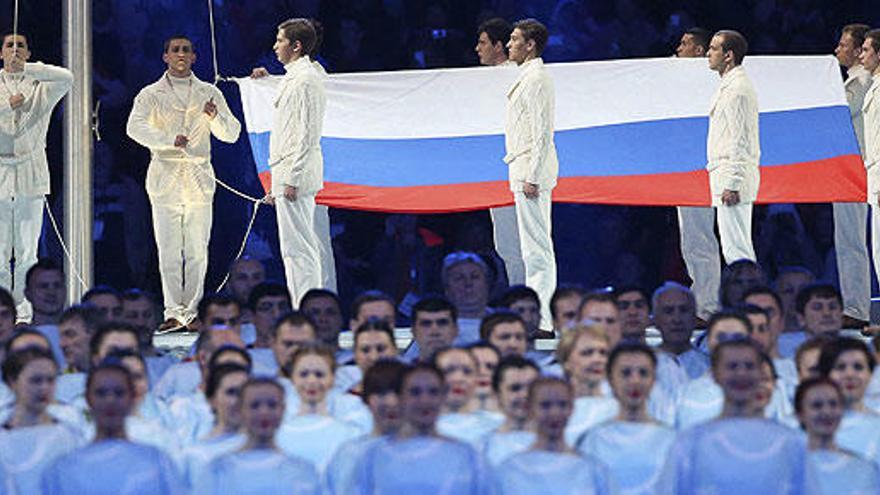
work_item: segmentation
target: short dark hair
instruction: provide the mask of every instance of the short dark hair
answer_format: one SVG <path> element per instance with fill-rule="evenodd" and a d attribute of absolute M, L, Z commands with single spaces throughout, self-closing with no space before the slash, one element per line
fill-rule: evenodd
<path fill-rule="evenodd" d="M 165 39 L 163 46 L 163 53 L 167 53 L 170 47 L 171 42 L 175 40 L 185 40 L 189 42 L 192 48 L 194 54 L 195 50 L 194 44 L 192 40 L 189 36 L 182 34 L 175 34 Z"/>
<path fill-rule="evenodd" d="M 291 18 L 279 24 L 278 29 L 283 32 L 283 36 L 290 42 L 291 48 L 298 40 L 302 46 L 302 55 L 310 55 L 314 49 L 317 41 L 317 35 L 314 26 L 310 20 L 303 18 Z"/>
<path fill-rule="evenodd" d="M 85 292 L 80 299 L 81 303 L 87 303 L 92 298 L 101 295 L 111 295 L 117 298 L 121 304 L 122 300 L 120 292 L 111 286 L 102 284 L 94 287 Z"/>
<path fill-rule="evenodd" d="M 206 318 L 209 307 L 213 305 L 223 307 L 231 305 L 235 305 L 241 313 L 241 304 L 238 300 L 231 296 L 226 294 L 215 293 L 206 295 L 199 301 L 197 311 L 198 320 L 204 323 Z"/>
<path fill-rule="evenodd" d="M 457 320 L 457 309 L 448 299 L 438 296 L 427 296 L 418 301 L 412 308 L 412 316 L 413 324 L 418 318 L 418 314 L 421 312 L 435 312 L 446 311 L 450 312 L 453 320 Z"/>
<path fill-rule="evenodd" d="M 694 43 L 703 48 L 704 52 L 708 51 L 710 42 L 711 40 L 712 34 L 709 30 L 699 27 L 693 27 L 687 30 L 683 33 L 689 35 L 693 38 Z"/>
<path fill-rule="evenodd" d="M 535 362 L 530 359 L 520 356 L 511 355 L 501 359 L 493 373 L 492 380 L 492 389 L 497 394 L 499 390 L 503 375 L 508 369 L 519 369 L 530 368 L 536 371 L 539 376 L 541 373 L 540 369 Z"/>
<path fill-rule="evenodd" d="M 824 283 L 813 283 L 802 288 L 798 293 L 796 297 L 796 309 L 797 313 L 803 315 L 806 307 L 810 300 L 815 297 L 823 299 L 836 299 L 841 306 L 843 304 L 841 295 L 837 288 L 830 284 Z"/>
<path fill-rule="evenodd" d="M 821 349 L 829 342 L 830 342 L 836 338 L 828 334 L 819 334 L 819 335 L 811 337 L 798 346 L 795 352 L 794 360 L 796 369 L 799 369 L 799 365 L 804 354 L 812 350 L 820 350 L 821 355 Z"/>
<path fill-rule="evenodd" d="M 128 333 L 133 337 L 136 343 L 139 343 L 138 332 L 132 325 L 121 322 L 109 322 L 99 326 L 97 330 L 91 338 L 89 344 L 90 356 L 97 356 L 99 348 L 107 336 L 112 333 Z"/>
<path fill-rule="evenodd" d="M 808 391 L 818 386 L 826 385 L 832 387 L 838 395 L 838 398 L 843 404 L 844 400 L 843 394 L 838 385 L 834 382 L 826 377 L 814 377 L 812 378 L 807 378 L 797 386 L 794 398 L 794 408 L 796 414 L 800 414 L 804 409 L 803 402 Z"/>
<path fill-rule="evenodd" d="M 865 356 L 868 364 L 869 369 L 872 373 L 876 365 L 876 359 L 866 343 L 858 339 L 847 337 L 840 337 L 829 341 L 824 344 L 821 349 L 818 365 L 819 371 L 822 376 L 829 376 L 838 358 L 844 353 L 850 351 L 862 352 Z"/>
<path fill-rule="evenodd" d="M 46 350 L 39 348 L 27 348 L 8 354 L 2 364 L 2 376 L 5 383 L 11 386 L 21 373 L 28 363 L 37 359 L 46 359 L 52 362 L 57 369 L 58 365 L 51 351 Z"/>
<path fill-rule="evenodd" d="M 255 377 L 251 376 L 248 380 L 242 387 L 240 394 L 241 399 L 243 400 L 245 392 L 250 388 L 258 386 L 267 385 L 276 390 L 280 394 L 282 402 L 285 398 L 285 391 L 283 386 L 279 383 L 278 379 L 271 377 L 259 376 Z"/>
<path fill-rule="evenodd" d="M 152 305 L 156 305 L 156 300 L 155 296 L 151 293 L 138 288 L 129 288 L 122 292 L 120 296 L 123 302 L 127 301 L 132 302 L 143 298 L 148 300 Z"/>
<path fill-rule="evenodd" d="M 783 304 L 781 299 L 777 292 L 770 287 L 765 285 L 761 285 L 750 288 L 744 293 L 743 299 L 744 301 L 751 296 L 764 295 L 771 296 L 780 312 L 784 311 L 783 310 Z"/>
<path fill-rule="evenodd" d="M 89 334 L 94 333 L 103 321 L 102 313 L 97 308 L 90 304 L 81 304 L 72 306 L 63 312 L 59 319 L 59 325 L 76 318 L 81 319 Z"/>
<path fill-rule="evenodd" d="M 743 315 L 747 317 L 750 315 L 761 315 L 765 317 L 769 324 L 769 315 L 767 311 L 763 308 L 754 304 L 743 304 L 734 309 L 743 314 Z"/>
<path fill-rule="evenodd" d="M 291 297 L 287 286 L 276 282 L 261 282 L 252 289 L 249 295 L 247 303 L 250 310 L 255 310 L 260 299 L 269 296 L 278 296 L 285 297 L 288 303 L 292 305 Z"/>
<path fill-rule="evenodd" d="M 504 292 L 499 300 L 499 304 L 501 307 L 508 308 L 514 303 L 524 299 L 528 299 L 536 303 L 540 308 L 540 298 L 537 292 L 533 289 L 525 285 L 519 284 L 510 287 Z"/>
<path fill-rule="evenodd" d="M 15 301 L 13 295 L 6 289 L 0 286 L 0 307 L 6 307 L 12 309 L 13 319 L 17 318 L 17 309 Z"/>
<path fill-rule="evenodd" d="M 308 303 L 315 299 L 329 298 L 333 300 L 341 312 L 341 302 L 338 295 L 334 292 L 327 289 L 314 288 L 307 291 L 302 297 L 299 302 L 299 308 L 303 308 Z"/>
<path fill-rule="evenodd" d="M 872 29 L 865 34 L 866 39 L 871 41 L 871 44 L 875 51 L 880 51 L 880 29 Z"/>
<path fill-rule="evenodd" d="M 390 392 L 399 393 L 404 373 L 406 369 L 406 365 L 396 360 L 390 359 L 382 359 L 373 364 L 364 374 L 362 385 L 362 398 L 364 402 L 367 402 L 370 396 Z"/>
<path fill-rule="evenodd" d="M 281 316 L 276 323 L 273 329 L 273 338 L 277 338 L 278 332 L 282 325 L 300 326 L 307 325 L 312 328 L 317 338 L 317 327 L 312 318 L 305 313 L 299 310 L 293 310 Z"/>
<path fill-rule="evenodd" d="M 44 334 L 32 327 L 28 327 L 24 328 L 15 329 L 13 333 L 4 346 L 4 354 L 8 355 L 17 339 L 27 336 L 34 336 L 43 339 L 46 343 L 46 350 L 52 350 L 51 342 L 49 340 Z M 33 346 L 29 346 L 25 348 L 36 348 Z"/>
<path fill-rule="evenodd" d="M 519 323 L 526 330 L 526 324 L 519 314 L 508 310 L 499 310 L 484 317 L 481 322 L 479 328 L 480 340 L 489 341 L 492 333 L 497 326 L 504 323 Z"/>
<path fill-rule="evenodd" d="M 417 364 L 411 365 L 405 369 L 400 381 L 401 388 L 398 392 L 399 394 L 403 394 L 403 387 L 406 381 L 414 374 L 420 372 L 427 372 L 435 375 L 443 386 L 445 387 L 445 378 L 443 374 L 435 365 L 430 362 L 418 362 Z"/>
<path fill-rule="evenodd" d="M 745 314 L 737 309 L 726 308 L 712 314 L 707 323 L 706 336 L 707 342 L 717 323 L 724 320 L 733 319 L 738 321 L 745 326 L 749 335 L 754 331 L 751 323 L 748 319 Z"/>
<path fill-rule="evenodd" d="M 549 33 L 545 25 L 533 18 L 528 18 L 517 22 L 513 25 L 513 29 L 519 29 L 523 35 L 525 41 L 533 40 L 535 42 L 536 56 L 541 56 L 547 44 L 549 37 Z"/>
<path fill-rule="evenodd" d="M 628 285 L 626 286 L 615 287 L 612 294 L 615 299 L 615 301 L 625 294 L 635 292 L 642 296 L 645 300 L 648 306 L 649 313 L 651 309 L 651 294 L 648 290 L 643 287 L 634 285 Z"/>
<path fill-rule="evenodd" d="M 619 357 L 624 354 L 642 354 L 648 357 L 653 369 L 656 371 L 657 363 L 657 358 L 655 353 L 650 346 L 640 342 L 628 341 L 624 341 L 614 347 L 609 354 L 606 364 L 606 376 L 610 377 L 614 364 Z"/>
<path fill-rule="evenodd" d="M 763 351 L 756 342 L 749 338 L 744 338 L 742 339 L 737 339 L 720 342 L 711 353 L 711 369 L 714 371 L 718 365 L 724 351 L 729 348 L 749 348 L 754 350 L 759 362 L 764 362 Z"/>
<path fill-rule="evenodd" d="M 365 333 L 373 331 L 386 333 L 396 350 L 396 343 L 394 333 L 394 331 L 389 323 L 381 319 L 372 317 L 363 323 L 354 330 L 354 347 L 356 348 L 360 336 Z"/>
<path fill-rule="evenodd" d="M 721 30 L 714 34 L 721 37 L 721 48 L 723 52 L 732 51 L 735 65 L 741 65 L 745 57 L 748 50 L 748 43 L 745 37 L 737 31 L 731 30 Z"/>
<path fill-rule="evenodd" d="M 29 288 L 33 275 L 40 270 L 61 272 L 63 277 L 64 272 L 61 266 L 53 260 L 48 258 L 41 258 L 27 270 L 25 278 L 25 286 Z"/>
<path fill-rule="evenodd" d="M 396 302 L 391 296 L 379 290 L 367 290 L 357 295 L 352 303 L 350 315 L 351 319 L 356 319 L 363 305 L 374 302 L 387 302 L 396 313 Z"/>
<path fill-rule="evenodd" d="M 23 37 L 27 46 L 30 50 L 30 40 L 29 36 L 25 33 L 21 32 L 13 32 L 12 30 L 3 31 L 2 38 L 0 38 L 4 43 L 6 38 L 14 35 Z"/>
<path fill-rule="evenodd" d="M 220 386 L 220 384 L 225 376 L 235 373 L 244 373 L 249 376 L 249 370 L 242 366 L 232 363 L 218 365 L 213 367 L 209 367 L 207 377 L 205 388 L 205 394 L 206 398 L 210 399 L 214 397 Z"/>
<path fill-rule="evenodd" d="M 860 48 L 864 42 L 867 34 L 871 29 L 869 25 L 858 23 L 853 23 L 844 26 L 841 31 L 841 35 L 847 34 L 851 36 L 856 46 Z"/>
<path fill-rule="evenodd" d="M 208 363 L 208 369 L 210 370 L 221 365 L 216 362 L 223 353 L 231 353 L 238 354 L 247 363 L 245 367 L 248 372 L 252 371 L 253 363 L 252 357 L 247 351 L 239 347 L 233 345 L 225 344 L 212 351 Z"/>
<path fill-rule="evenodd" d="M 134 395 L 134 384 L 132 374 L 126 367 L 122 365 L 121 360 L 114 356 L 108 356 L 105 360 L 90 368 L 87 376 L 85 390 L 87 399 L 91 388 L 98 374 L 106 372 L 116 372 L 121 373 L 124 377 L 129 393 Z"/>
<path fill-rule="evenodd" d="M 549 302 L 551 317 L 555 319 L 558 315 L 556 305 L 560 299 L 566 298 L 571 296 L 575 296 L 583 297 L 584 290 L 581 286 L 572 284 L 560 284 L 554 291 Z"/>
<path fill-rule="evenodd" d="M 612 293 L 605 290 L 594 290 L 585 294 L 578 309 L 579 315 L 589 303 L 607 303 L 612 305 L 617 309 L 617 303 L 616 298 Z"/>
<path fill-rule="evenodd" d="M 485 33 L 493 46 L 497 43 L 501 43 L 504 49 L 505 55 L 508 51 L 507 46 L 506 46 L 513 28 L 509 22 L 502 18 L 498 17 L 494 17 L 486 20 L 481 23 L 477 30 L 477 35 Z"/>

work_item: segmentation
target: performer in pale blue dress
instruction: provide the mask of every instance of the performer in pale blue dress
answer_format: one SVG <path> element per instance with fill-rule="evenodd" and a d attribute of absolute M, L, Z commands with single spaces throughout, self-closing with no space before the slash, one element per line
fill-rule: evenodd
<path fill-rule="evenodd" d="M 531 383 L 529 391 L 529 405 L 530 417 L 535 425 L 536 441 L 527 451 L 511 456 L 495 470 L 496 492 L 500 495 L 529 495 L 538 493 L 569 494 L 591 494 L 600 495 L 616 493 L 616 488 L 606 465 L 593 457 L 580 454 L 571 448 L 565 438 L 565 425 L 573 410 L 573 387 L 563 380 L 553 377 L 540 377 Z"/>
<path fill-rule="evenodd" d="M 604 330 L 597 326 L 584 324 L 573 327 L 564 333 L 556 351 L 557 359 L 562 364 L 565 375 L 572 385 L 575 393 L 574 409 L 566 427 L 565 438 L 568 443 L 573 446 L 580 436 L 590 428 L 614 417 L 618 414 L 618 402 L 603 392 L 603 387 L 606 383 L 606 367 L 609 348 L 609 339 Z"/>
<path fill-rule="evenodd" d="M 490 493 L 490 475 L 481 456 L 468 444 L 438 435 L 436 428 L 436 422 L 444 403 L 447 390 L 440 371 L 430 364 L 416 364 L 404 373 L 400 398 L 405 424 L 398 435 L 378 441 L 370 447 L 364 457 L 358 472 L 357 494 L 376 495 L 419 494 L 478 495 Z"/>
<path fill-rule="evenodd" d="M 752 340 L 731 340 L 718 344 L 712 355 L 713 376 L 724 392 L 724 405 L 719 418 L 692 427 L 679 433 L 670 451 L 656 493 L 683 494 L 771 494 L 775 495 L 811 493 L 812 485 L 808 477 L 806 442 L 803 437 L 791 429 L 761 417 L 754 407 L 755 393 L 761 377 L 761 350 Z"/>
<path fill-rule="evenodd" d="M 57 495 L 117 495 L 122 492 L 132 495 L 153 495 L 182 494 L 187 492 L 175 466 L 169 457 L 154 447 L 130 442 L 126 436 L 126 419 L 134 404 L 135 391 L 131 376 L 127 369 L 118 364 L 104 363 L 92 368 L 87 379 L 86 396 L 95 424 L 96 431 L 95 440 L 88 445 L 59 458 L 42 474 L 42 493 Z"/>
<path fill-rule="evenodd" d="M 248 369 L 237 364 L 221 364 L 209 369 L 205 393 L 214 415 L 214 426 L 210 432 L 194 444 L 185 446 L 180 456 L 181 472 L 190 487 L 198 480 L 212 460 L 222 455 L 239 449 L 244 445 L 246 438 L 241 432 L 241 408 L 240 403 L 241 389 L 249 377 Z"/>
<path fill-rule="evenodd" d="M 796 401 L 795 405 L 799 421 L 808 434 L 809 457 L 816 477 L 824 495 L 855 495 L 880 493 L 880 476 L 876 465 L 838 446 L 834 438 L 843 416 L 845 400 L 843 394 L 837 385 L 826 378 L 811 378 L 800 384 L 796 392 Z"/>
<path fill-rule="evenodd" d="M 540 369 L 533 361 L 516 355 L 511 355 L 501 360 L 493 375 L 492 385 L 505 418 L 504 423 L 484 439 L 481 450 L 492 468 L 496 467 L 512 455 L 525 451 L 534 443 L 535 437 L 534 429 L 529 419 L 528 390 L 530 385 L 540 374 Z"/>
<path fill-rule="evenodd" d="M 247 441 L 241 450 L 225 454 L 212 461 L 205 473 L 196 480 L 193 495 L 320 495 L 321 483 L 315 468 L 306 460 L 286 455 L 275 445 L 275 436 L 283 417 L 284 401 L 284 391 L 277 382 L 269 378 L 253 378 L 244 385 L 241 392 L 242 424 L 247 434 Z"/>
<path fill-rule="evenodd" d="M 577 443 L 577 450 L 586 455 L 592 455 L 608 466 L 621 494 L 630 495 L 653 494 L 668 452 L 675 438 L 675 431 L 660 423 L 649 415 L 647 402 L 655 383 L 656 356 L 650 347 L 640 343 L 622 343 L 615 347 L 610 354 L 607 367 L 609 379 L 615 397 L 621 406 L 617 417 L 588 430 Z"/>
<path fill-rule="evenodd" d="M 312 463 L 318 471 L 322 473 L 339 446 L 348 441 L 361 435 L 361 431 L 355 426 L 338 419 L 331 414 L 328 405 L 328 395 L 333 387 L 335 362 L 335 353 L 329 347 L 315 344 L 305 344 L 295 352 L 291 360 L 291 378 L 300 400 L 297 415 L 282 424 L 276 436 L 276 443 L 281 450 L 289 455 L 302 458 Z"/>
<path fill-rule="evenodd" d="M 437 431 L 442 435 L 469 443 L 473 447 L 478 448 L 486 435 L 498 427 L 503 421 L 503 417 L 500 413 L 479 410 L 480 402 L 475 393 L 477 386 L 477 361 L 470 350 L 461 348 L 447 348 L 435 352 L 433 359 L 434 364 L 443 374 L 448 391 L 443 410 L 437 422 Z"/>
<path fill-rule="evenodd" d="M 39 348 L 30 348 L 7 355 L 2 367 L 3 379 L 14 392 L 15 400 L 11 416 L 3 423 L 0 432 L 0 465 L 11 478 L 20 494 L 41 494 L 40 481 L 43 470 L 57 458 L 74 450 L 84 443 L 79 433 L 69 426 L 53 418 L 46 409 L 54 397 L 55 381 L 58 369 L 53 355 L 50 351 Z"/>
<path fill-rule="evenodd" d="M 864 406 L 865 393 L 871 378 L 875 365 L 875 359 L 865 342 L 851 338 L 839 338 L 825 344 L 822 348 L 819 360 L 819 368 L 821 375 L 829 378 L 839 386 L 845 401 L 845 412 L 836 436 L 836 442 L 841 447 L 852 451 L 870 461 L 880 465 L 880 415 Z"/>
<path fill-rule="evenodd" d="M 403 376 L 406 366 L 398 361 L 385 359 L 372 364 L 367 370 L 362 383 L 362 396 L 369 408 L 373 417 L 373 431 L 368 435 L 364 435 L 348 441 L 339 447 L 325 470 L 325 487 L 329 495 L 348 495 L 357 491 L 357 471 L 368 449 L 383 438 L 396 435 L 403 424 L 403 420 L 399 397 Z"/>
<path fill-rule="evenodd" d="M 127 436 L 131 441 L 153 446 L 162 450 L 174 460 L 179 461 L 180 450 L 182 446 L 174 434 L 162 421 L 167 418 L 151 417 L 143 413 L 145 406 L 149 408 L 150 404 L 145 402 L 149 397 L 148 370 L 144 358 L 139 354 L 126 352 L 113 354 L 131 374 L 135 388 L 135 400 L 132 412 L 126 420 L 126 428 Z"/>

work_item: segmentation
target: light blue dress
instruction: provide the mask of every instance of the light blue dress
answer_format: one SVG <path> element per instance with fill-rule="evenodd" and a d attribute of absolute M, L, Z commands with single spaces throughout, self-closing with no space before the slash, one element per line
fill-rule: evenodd
<path fill-rule="evenodd" d="M 58 375 L 56 380 L 55 399 L 62 403 L 69 404 L 73 404 L 79 401 L 84 402 L 86 378 L 86 373 L 66 373 Z"/>
<path fill-rule="evenodd" d="M 174 398 L 168 409 L 168 414 L 175 434 L 182 445 L 192 444 L 206 435 L 213 429 L 215 419 L 211 407 L 203 393 L 198 391 L 187 396 L 179 396 Z"/>
<path fill-rule="evenodd" d="M 575 400 L 573 410 L 566 427 L 564 435 L 566 442 L 569 446 L 574 446 L 578 439 L 589 429 L 599 424 L 616 417 L 619 411 L 619 405 L 617 401 L 609 397 L 580 397 Z"/>
<path fill-rule="evenodd" d="M 587 431 L 577 445 L 578 451 L 586 455 L 591 455 L 607 465 L 621 495 L 647 495 L 655 493 L 655 489 L 664 465 L 667 453 L 675 439 L 676 434 L 674 430 L 657 423 L 643 423 L 614 420 L 599 425 Z"/>
<path fill-rule="evenodd" d="M 57 495 L 121 495 L 174 495 L 186 493 L 186 487 L 179 475 L 176 467 L 169 457 L 154 447 L 134 443 L 123 440 L 106 440 L 100 442 L 92 443 L 57 459 L 43 474 L 42 481 L 43 493 Z"/>
<path fill-rule="evenodd" d="M 846 411 L 838 428 L 835 439 L 839 447 L 850 451 L 880 466 L 880 415 L 870 411 L 862 412 Z"/>
<path fill-rule="evenodd" d="M 42 472 L 58 458 L 75 450 L 86 442 L 77 431 L 62 423 L 55 424 L 11 429 L 0 428 L 0 463 L 8 475 L 14 480 L 18 493 L 23 494 L 39 494 Z"/>
<path fill-rule="evenodd" d="M 816 450 L 809 453 L 809 457 L 822 490 L 822 495 L 877 495 L 880 491 L 880 479 L 876 465 L 857 456 L 845 451 Z"/>
<path fill-rule="evenodd" d="M 512 456 L 527 451 L 535 441 L 536 437 L 534 432 L 526 430 L 517 431 L 499 432 L 495 431 L 486 436 L 481 447 L 481 452 L 491 467 L 495 468 Z"/>
<path fill-rule="evenodd" d="M 674 494 L 789 495 L 815 493 L 814 481 L 809 474 L 806 446 L 803 436 L 790 429 L 775 422 L 764 419 L 742 418 L 728 418 L 699 424 L 679 433 L 667 457 L 657 493 Z"/>
<path fill-rule="evenodd" d="M 166 354 L 155 356 L 145 356 L 144 359 L 147 368 L 149 384 L 150 388 L 152 389 L 154 385 L 158 383 L 166 371 L 173 365 L 180 361 L 172 355 Z"/>
<path fill-rule="evenodd" d="M 687 384 L 679 403 L 676 421 L 676 427 L 680 430 L 717 418 L 722 412 L 724 399 L 722 390 L 709 373 Z M 771 399 L 764 411 L 764 417 L 784 423 L 786 418 L 792 414 L 793 409 L 785 394 L 782 383 L 777 382 Z"/>
<path fill-rule="evenodd" d="M 206 472 L 208 467 L 213 460 L 225 454 L 239 450 L 244 446 L 247 439 L 243 434 L 224 434 L 217 436 L 203 439 L 192 445 L 183 448 L 179 462 L 181 474 L 188 486 L 192 487 Z"/>
<path fill-rule="evenodd" d="M 259 377 L 272 377 L 277 376 L 279 369 L 272 349 L 266 348 L 252 348 L 247 350 L 252 360 L 252 375 Z"/>
<path fill-rule="evenodd" d="M 183 396 L 190 395 L 197 392 L 202 380 L 201 371 L 197 362 L 193 361 L 187 361 L 174 364 L 169 367 L 152 389 L 153 394 L 158 398 L 169 403 L 175 396 Z"/>
<path fill-rule="evenodd" d="M 324 476 L 325 488 L 328 495 L 347 495 L 357 492 L 358 470 L 368 450 L 383 437 L 364 435 L 345 442 L 339 447 L 326 468 Z"/>
<path fill-rule="evenodd" d="M 361 435 L 360 431 L 352 425 L 339 420 L 331 416 L 313 415 L 301 415 L 283 423 L 276 434 L 275 440 L 278 448 L 288 455 L 303 459 L 313 464 L 319 473 L 323 473 L 335 452 L 344 443 Z"/>
<path fill-rule="evenodd" d="M 320 479 L 313 466 L 305 460 L 291 457 L 275 450 L 250 450 L 226 454 L 215 459 L 209 466 L 204 476 L 197 480 L 193 491 L 193 495 L 319 495 L 321 491 Z"/>
<path fill-rule="evenodd" d="M 479 448 L 486 436 L 499 427 L 504 421 L 504 417 L 497 413 L 482 411 L 477 411 L 472 413 L 447 413 L 439 415 L 436 426 L 437 432 L 442 435 L 468 443 L 475 448 Z"/>
<path fill-rule="evenodd" d="M 535 450 L 530 450 L 511 457 L 499 466 L 495 473 L 495 490 L 498 495 L 526 495 L 543 494 L 566 495 L 606 495 L 616 492 L 607 467 L 602 463 L 594 458 L 573 453 L 559 453 Z"/>
<path fill-rule="evenodd" d="M 677 356 L 676 358 L 686 373 L 690 380 L 696 379 L 706 373 L 710 368 L 710 358 L 704 353 L 696 348 L 692 348 Z"/>

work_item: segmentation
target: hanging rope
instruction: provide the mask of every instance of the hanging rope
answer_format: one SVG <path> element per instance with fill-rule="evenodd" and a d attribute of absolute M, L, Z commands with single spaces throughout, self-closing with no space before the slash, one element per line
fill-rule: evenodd
<path fill-rule="evenodd" d="M 19 0 L 15 0 L 14 3 L 13 26 L 13 56 L 16 56 L 18 51 L 17 34 L 18 36 L 19 11 Z"/>
<path fill-rule="evenodd" d="M 84 291 L 88 291 L 89 287 L 77 269 L 76 264 L 69 250 L 64 241 L 57 222 L 46 197 L 44 195 L 43 200 L 45 209 L 48 215 L 54 231 L 58 240 L 67 259 L 69 268 L 81 285 Z"/>
<path fill-rule="evenodd" d="M 253 205 L 253 211 L 242 242 L 236 255 L 230 266 L 236 262 L 244 253 L 250 233 L 251 233 L 262 201 L 256 201 Z M 231 268 L 225 276 L 223 280 L 217 288 L 215 292 L 219 293 L 226 285 L 231 275 Z"/>
<path fill-rule="evenodd" d="M 209 23 L 210 29 L 214 76 L 214 86 L 220 81 L 225 79 L 220 76 L 217 54 L 216 32 L 214 16 L 214 9 L 213 0 L 207 0 L 209 13 Z"/>

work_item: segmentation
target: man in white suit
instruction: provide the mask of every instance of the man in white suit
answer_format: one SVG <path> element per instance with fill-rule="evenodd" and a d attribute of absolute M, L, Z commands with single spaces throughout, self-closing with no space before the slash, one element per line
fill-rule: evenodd
<path fill-rule="evenodd" d="M 709 67 L 721 75 L 721 83 L 712 100 L 709 115 L 709 127 L 707 147 L 707 168 L 709 172 L 711 201 L 716 210 L 722 253 L 728 264 L 741 259 L 756 260 L 751 234 L 753 204 L 757 197 L 760 180 L 759 161 L 760 155 L 758 119 L 759 115 L 757 95 L 742 65 L 748 47 L 746 39 L 739 32 L 724 30 L 715 34 L 711 40 L 708 53 Z"/>
<path fill-rule="evenodd" d="M 860 56 L 861 65 L 872 75 L 872 83 L 865 96 L 862 110 L 864 122 L 864 147 L 865 165 L 867 169 L 867 201 L 871 209 L 872 251 L 875 273 L 880 273 L 880 209 L 880 153 L 880 81 L 880 36 L 880 28 L 867 31 Z"/>
<path fill-rule="evenodd" d="M 127 134 L 138 143 L 150 149 L 151 159 L 146 178 L 146 189 L 150 199 L 161 274 L 165 320 L 159 330 L 169 330 L 189 325 L 196 316 L 198 303 L 202 298 L 208 259 L 208 250 L 212 221 L 212 203 L 215 190 L 214 173 L 211 163 L 211 135 L 225 142 L 234 143 L 240 134 L 241 123 L 232 115 L 222 94 L 216 87 L 197 78 L 190 69 L 197 58 L 191 40 L 184 36 L 174 36 L 165 41 L 163 59 L 168 68 L 159 80 L 142 89 L 135 99 L 127 125 Z"/>
<path fill-rule="evenodd" d="M 521 74 L 508 92 L 505 125 L 505 140 L 506 154 L 503 161 L 509 165 L 509 183 L 514 196 L 518 227 L 525 270 L 525 283 L 539 294 L 541 302 L 541 321 L 549 325 L 553 320 L 548 306 L 556 286 L 556 263 L 551 232 L 552 189 L 557 185 L 558 161 L 553 137 L 554 133 L 555 95 L 553 83 L 546 71 L 541 56 L 549 37 L 546 27 L 532 18 L 516 22 L 508 43 L 509 59 L 521 67 Z"/>

